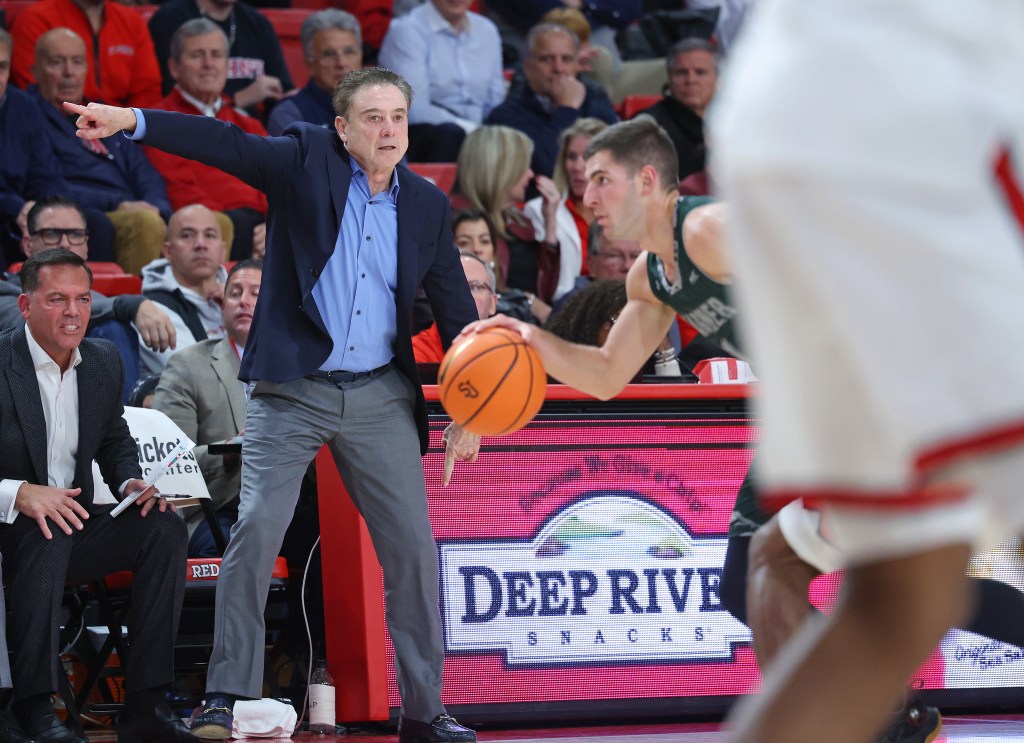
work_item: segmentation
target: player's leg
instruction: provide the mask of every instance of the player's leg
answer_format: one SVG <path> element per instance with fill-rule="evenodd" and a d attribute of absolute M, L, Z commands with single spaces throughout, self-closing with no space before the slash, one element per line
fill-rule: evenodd
<path fill-rule="evenodd" d="M 806 562 L 793 550 L 780 529 L 778 517 L 774 517 L 751 537 L 747 583 L 747 600 L 748 624 L 753 632 L 755 653 L 761 670 L 767 669 L 784 645 L 793 637 L 804 622 L 815 613 L 809 602 L 809 589 L 811 581 L 821 573 L 816 568 Z"/>
<path fill-rule="evenodd" d="M 894 700 L 902 694 L 904 680 L 931 651 L 949 626 L 959 620 L 968 603 L 964 572 L 971 548 L 965 544 L 934 548 L 921 553 L 848 568 L 839 603 L 830 617 L 809 619 L 766 674 L 763 693 L 744 700 L 731 715 L 731 740 L 764 743 L 816 743 L 826 729 L 833 743 L 856 743 L 871 739 L 884 727 Z"/>

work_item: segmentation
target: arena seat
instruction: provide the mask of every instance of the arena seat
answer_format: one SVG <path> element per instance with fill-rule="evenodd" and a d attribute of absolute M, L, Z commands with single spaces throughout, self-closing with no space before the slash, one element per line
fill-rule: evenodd
<path fill-rule="evenodd" d="M 450 194 L 455 184 L 457 172 L 457 167 L 456 163 L 410 163 L 409 167 L 412 171 L 425 178 L 431 181 L 447 194 Z"/>
<path fill-rule="evenodd" d="M 264 8 L 260 9 L 270 22 L 274 29 L 279 39 L 285 61 L 295 86 L 299 88 L 305 85 L 309 77 L 303 54 L 300 37 L 300 31 L 303 20 L 315 11 L 307 6 L 300 8 Z"/>
<path fill-rule="evenodd" d="M 122 267 L 114 262 L 95 262 L 89 261 L 88 265 L 93 274 L 93 289 L 106 296 L 114 296 L 124 294 L 140 294 L 142 290 L 142 281 L 139 276 L 125 273 Z M 8 268 L 9 274 L 15 274 L 21 271 L 22 262 L 12 263 Z"/>
<path fill-rule="evenodd" d="M 636 114 L 658 102 L 663 97 L 660 95 L 627 95 L 616 107 L 621 119 L 626 120 L 633 118 Z"/>
<path fill-rule="evenodd" d="M 30 5 L 33 4 L 34 0 L 0 0 L 0 10 L 2 10 L 4 15 L 4 19 L 7 29 L 11 28 L 15 19 L 19 13 Z"/>
<path fill-rule="evenodd" d="M 133 7 L 142 17 L 148 23 L 150 18 L 160 6 L 156 4 L 148 4 L 144 5 L 138 5 Z"/>

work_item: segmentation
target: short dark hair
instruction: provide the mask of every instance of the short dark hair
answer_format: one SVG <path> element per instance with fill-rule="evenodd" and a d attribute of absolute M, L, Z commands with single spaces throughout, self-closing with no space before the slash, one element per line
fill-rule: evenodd
<path fill-rule="evenodd" d="M 332 102 L 335 114 L 347 119 L 352 99 L 357 92 L 364 87 L 393 85 L 401 91 L 406 100 L 407 107 L 411 107 L 413 91 L 409 83 L 400 75 L 388 69 L 380 67 L 367 67 L 350 71 L 339 83 L 333 95 Z"/>
<path fill-rule="evenodd" d="M 93 277 L 92 273 L 85 260 L 75 253 L 64 248 L 56 248 L 38 252 L 29 257 L 24 263 L 19 274 L 23 293 L 33 293 L 39 287 L 39 274 L 42 268 L 49 266 L 60 266 L 65 265 L 83 268 L 88 275 L 91 289 Z"/>
<path fill-rule="evenodd" d="M 264 265 L 262 259 L 248 258 L 236 262 L 229 271 L 225 282 L 225 286 L 230 283 L 231 277 L 239 271 L 245 269 L 257 270 L 262 272 L 264 269 Z"/>
<path fill-rule="evenodd" d="M 646 116 L 611 125 L 593 137 L 584 152 L 584 157 L 588 159 L 599 152 L 608 151 L 614 160 L 625 168 L 630 176 L 635 175 L 644 165 L 651 165 L 658 174 L 663 190 L 673 191 L 678 189 L 678 158 L 674 144 L 662 127 Z"/>
<path fill-rule="evenodd" d="M 38 200 L 29 211 L 27 217 L 27 227 L 30 234 L 32 234 L 36 231 L 41 213 L 46 209 L 51 208 L 66 208 L 75 210 L 80 216 L 84 225 L 87 224 L 85 213 L 78 203 L 69 198 L 62 195 L 51 195 Z"/>

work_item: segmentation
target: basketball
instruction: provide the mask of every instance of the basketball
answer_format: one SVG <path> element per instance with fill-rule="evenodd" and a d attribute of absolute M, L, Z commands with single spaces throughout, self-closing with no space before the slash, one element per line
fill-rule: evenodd
<path fill-rule="evenodd" d="M 466 430 L 481 435 L 499 435 L 519 430 L 536 415 L 544 399 L 546 387 L 546 375 L 539 357 L 535 350 L 525 343 L 519 334 L 504 328 L 490 328 L 469 336 L 451 347 L 443 359 L 439 369 L 438 381 L 440 401 L 451 419 Z"/>

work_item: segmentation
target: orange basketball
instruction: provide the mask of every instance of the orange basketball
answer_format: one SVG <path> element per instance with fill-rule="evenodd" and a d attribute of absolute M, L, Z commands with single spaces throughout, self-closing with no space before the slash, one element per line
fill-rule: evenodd
<path fill-rule="evenodd" d="M 525 343 L 519 334 L 504 328 L 490 328 L 470 336 L 451 347 L 440 364 L 438 379 L 440 401 L 452 420 L 467 430 L 480 435 L 499 435 L 520 429 L 536 415 L 544 399 L 546 387 L 546 375 L 539 357 L 535 350 Z"/>

